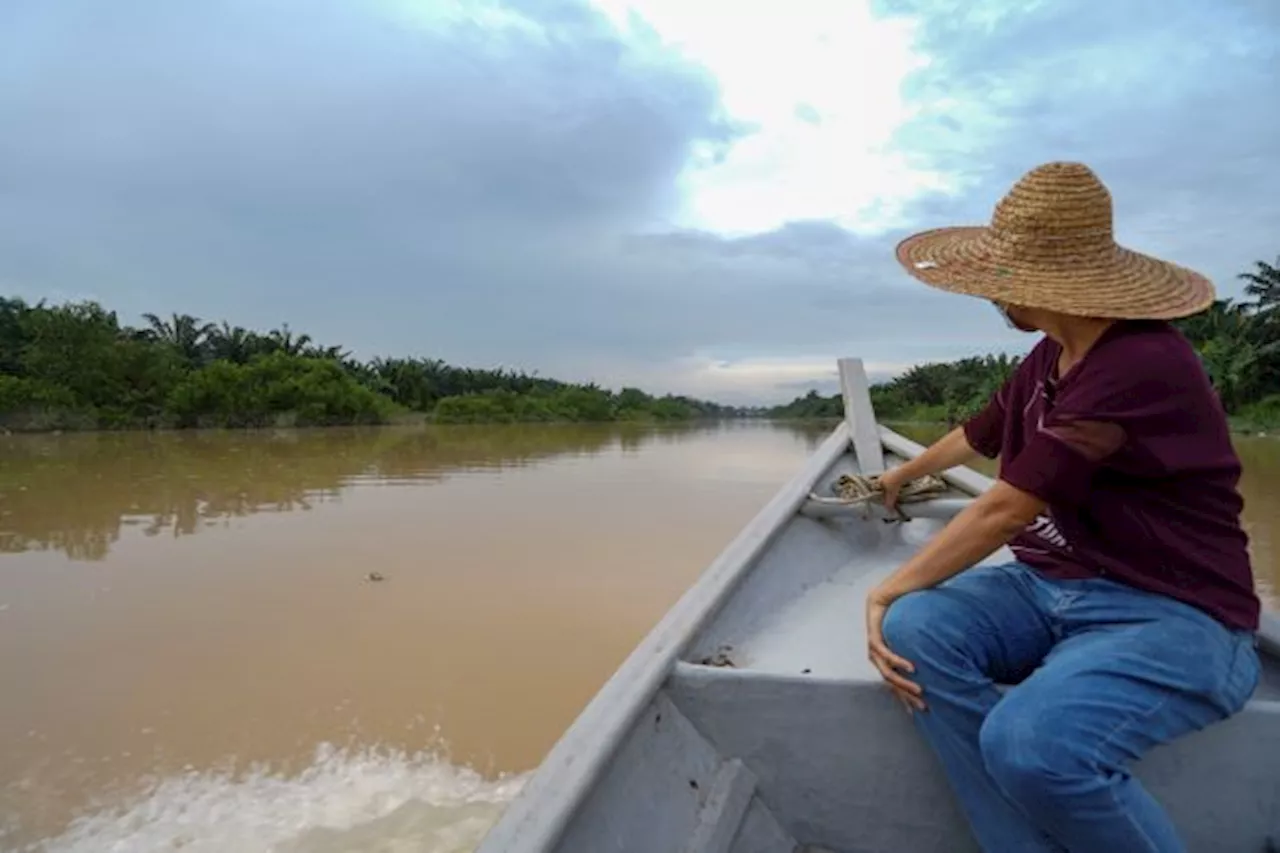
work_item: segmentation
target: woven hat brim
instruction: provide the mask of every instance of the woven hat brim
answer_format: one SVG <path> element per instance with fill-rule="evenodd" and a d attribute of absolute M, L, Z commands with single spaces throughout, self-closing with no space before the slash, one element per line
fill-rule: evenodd
<path fill-rule="evenodd" d="M 985 225 L 934 229 L 915 234 L 900 242 L 896 251 L 898 260 L 912 277 L 941 290 L 1072 315 L 1118 319 L 1176 319 L 1192 315 L 1209 307 L 1215 299 L 1215 287 L 1206 276 L 1172 263 L 1116 245 L 1112 251 L 1043 266 L 1028 260 L 992 260 L 986 248 L 990 228 Z"/>

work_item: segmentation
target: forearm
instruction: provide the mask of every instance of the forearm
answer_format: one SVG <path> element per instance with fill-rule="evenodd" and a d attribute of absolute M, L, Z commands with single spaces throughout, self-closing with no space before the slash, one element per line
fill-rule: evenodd
<path fill-rule="evenodd" d="M 1011 540 L 1035 517 L 1044 505 L 1027 495 L 1013 490 L 1004 483 L 999 484 L 973 502 L 879 586 L 878 591 L 890 601 L 915 590 L 931 588 L 977 563 Z"/>
<path fill-rule="evenodd" d="M 980 455 L 969 444 L 962 427 L 957 427 L 935 442 L 918 456 L 904 463 L 896 469 L 903 481 L 908 481 L 932 474 L 937 474 L 950 468 L 964 464 L 975 459 Z"/>

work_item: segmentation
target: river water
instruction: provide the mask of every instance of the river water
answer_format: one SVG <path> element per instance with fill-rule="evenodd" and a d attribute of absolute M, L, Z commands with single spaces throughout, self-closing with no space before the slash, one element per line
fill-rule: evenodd
<path fill-rule="evenodd" d="M 641 637 L 826 435 L 829 427 L 746 423 L 671 427 L 589 426 L 432 427 L 224 433 L 17 436 L 0 440 L 0 851 L 279 852 L 469 851 L 551 744 Z M 1248 522 L 1261 586 L 1280 588 L 1280 492 L 1280 441 L 1240 439 Z"/>

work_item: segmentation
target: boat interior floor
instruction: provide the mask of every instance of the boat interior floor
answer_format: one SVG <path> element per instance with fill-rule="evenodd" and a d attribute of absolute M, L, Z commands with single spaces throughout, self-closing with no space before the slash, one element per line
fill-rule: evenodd
<path fill-rule="evenodd" d="M 745 677 L 772 676 L 797 679 L 796 689 L 803 689 L 803 683 L 817 681 L 879 681 L 879 675 L 865 655 L 865 598 L 870 590 L 904 561 L 944 524 L 940 521 L 918 518 L 904 525 L 864 521 L 856 516 L 843 520 L 796 518 L 761 559 L 779 566 L 762 566 L 745 580 L 743 587 L 697 638 L 676 669 L 681 672 L 694 665 L 736 669 Z M 1254 700 L 1280 701 L 1280 665 L 1267 656 Z M 1002 548 L 982 563 L 997 564 L 1014 560 L 1007 548 Z"/>
<path fill-rule="evenodd" d="M 757 567 L 691 646 L 666 682 L 658 701 L 688 726 L 687 737 L 706 743 L 711 777 L 732 760 L 748 780 L 746 798 L 762 828 L 759 845 L 736 841 L 725 851 L 867 853 L 874 851 L 977 851 L 937 764 L 899 703 L 890 696 L 864 655 L 863 601 L 867 590 L 943 524 L 919 518 L 904 526 L 856 518 L 814 520 L 797 516 L 759 558 L 779 565 Z M 1177 819 L 1191 850 L 1262 850 L 1266 835 L 1277 831 L 1280 780 L 1275 771 L 1275 756 L 1280 754 L 1280 675 L 1273 658 L 1252 703 L 1236 717 L 1148 754 L 1134 772 Z M 674 766 L 687 765 L 687 744 Z M 993 554 L 992 561 L 1010 560 L 1008 552 Z"/>

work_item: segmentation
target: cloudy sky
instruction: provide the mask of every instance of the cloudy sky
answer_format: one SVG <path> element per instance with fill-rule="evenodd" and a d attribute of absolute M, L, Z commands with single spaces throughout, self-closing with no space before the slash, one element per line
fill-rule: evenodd
<path fill-rule="evenodd" d="M 1028 347 L 982 303 L 930 290 L 896 269 L 891 247 L 911 229 L 985 221 L 999 195 L 1026 170 L 1049 159 L 1083 159 L 1112 187 L 1120 241 L 1204 270 L 1226 296 L 1239 293 L 1237 273 L 1280 252 L 1280 2 L 1261 0 L 319 0 L 6 0 L 0 3 L 0 293 L 55 300 L 97 298 L 133 322 L 143 311 L 186 313 L 258 328 L 286 323 L 362 355 L 414 355 L 740 401 L 774 401 L 830 381 L 835 357 L 858 354 L 881 376 L 918 361 Z"/>

